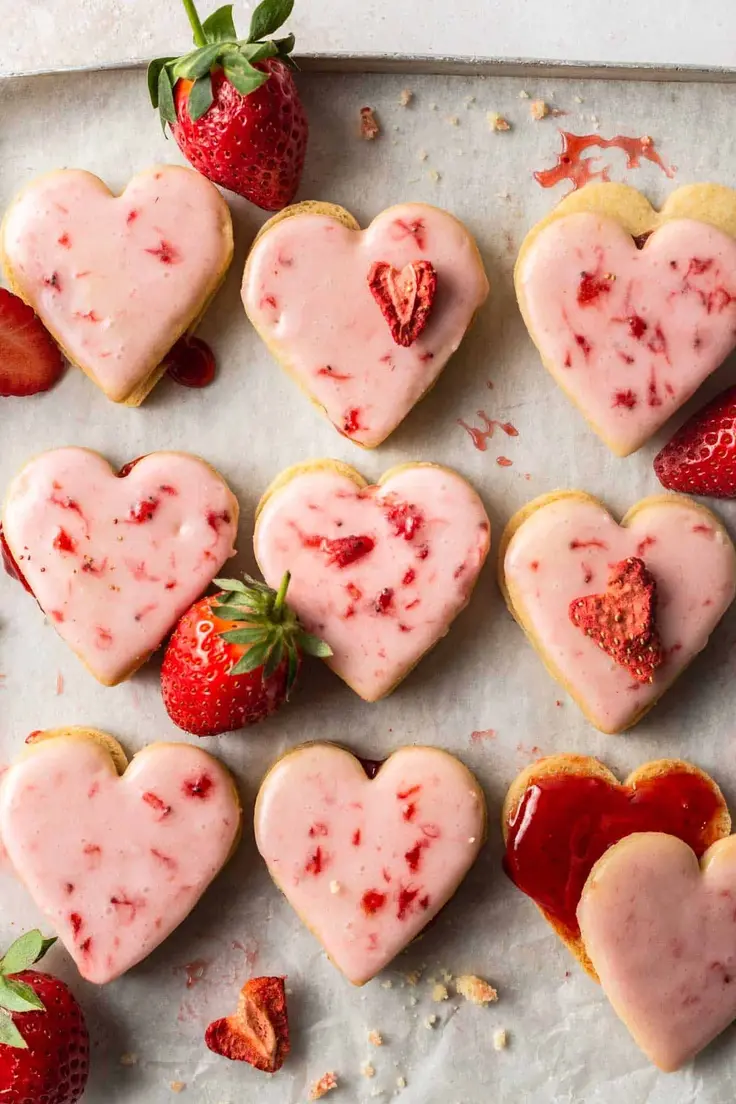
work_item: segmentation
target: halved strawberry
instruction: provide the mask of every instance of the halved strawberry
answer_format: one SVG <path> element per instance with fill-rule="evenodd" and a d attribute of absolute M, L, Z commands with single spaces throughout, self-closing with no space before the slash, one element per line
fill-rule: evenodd
<path fill-rule="evenodd" d="M 655 474 L 665 488 L 692 494 L 724 498 L 736 498 L 736 387 L 731 387 L 717 396 L 688 419 L 658 454 L 653 463 Z"/>
<path fill-rule="evenodd" d="M 28 396 L 48 390 L 56 383 L 63 371 L 63 360 L 59 349 L 29 305 L 8 290 L 0 288 L 0 396 Z"/>

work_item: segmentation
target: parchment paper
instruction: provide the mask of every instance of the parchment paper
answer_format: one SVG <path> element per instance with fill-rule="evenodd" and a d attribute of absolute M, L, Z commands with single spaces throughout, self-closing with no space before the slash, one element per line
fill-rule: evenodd
<path fill-rule="evenodd" d="M 99 989 L 80 981 L 63 950 L 54 950 L 48 964 L 70 980 L 87 1013 L 93 1042 L 89 1104 L 163 1104 L 177 1098 L 202 1104 L 301 1104 L 317 1077 L 334 1069 L 342 1087 L 326 1099 L 358 1104 L 399 1094 L 402 1104 L 498 1104 L 530 1102 L 713 1104 L 734 1098 L 734 1030 L 679 1075 L 659 1075 L 642 1056 L 594 983 L 584 976 L 531 904 L 504 876 L 501 867 L 500 805 L 507 786 L 523 766 L 541 753 L 568 751 L 598 755 L 622 774 L 653 756 L 683 755 L 713 773 L 731 799 L 736 798 L 733 708 L 735 615 L 727 616 L 704 653 L 632 735 L 611 738 L 595 732 L 549 676 L 502 606 L 492 555 L 471 602 L 449 635 L 386 702 L 366 705 L 316 661 L 308 667 L 291 706 L 258 728 L 206 742 L 236 772 L 245 806 L 246 829 L 240 850 L 187 921 L 145 962 L 120 981 Z M 238 294 L 245 252 L 263 217 L 245 202 L 230 197 L 236 225 L 236 262 L 200 330 L 217 352 L 221 372 L 214 387 L 189 392 L 164 379 L 139 411 L 113 406 L 81 373 L 71 369 L 54 391 L 32 400 L 0 400 L 0 486 L 36 451 L 71 443 L 98 449 L 116 466 L 152 449 L 183 448 L 198 452 L 223 471 L 243 506 L 237 569 L 252 569 L 252 513 L 262 490 L 283 467 L 309 457 L 330 455 L 352 463 L 373 479 L 396 462 L 425 458 L 452 465 L 474 482 L 486 501 L 497 541 L 504 521 L 526 500 L 559 486 L 578 486 L 603 497 L 618 514 L 657 487 L 650 460 L 672 426 L 629 460 L 615 459 L 590 431 L 540 365 L 515 305 L 510 271 L 523 234 L 566 189 L 543 192 L 530 171 L 554 163 L 560 124 L 577 132 L 651 134 L 678 171 L 675 183 L 650 164 L 627 176 L 658 202 L 676 183 L 709 178 L 733 185 L 736 160 L 732 86 L 550 82 L 539 89 L 514 79 L 309 75 L 301 80 L 313 131 L 301 196 L 341 202 L 365 223 L 385 206 L 408 199 L 425 200 L 451 209 L 476 233 L 493 286 L 491 299 L 433 391 L 379 450 L 365 453 L 336 434 L 274 363 L 245 318 Z M 334 739 L 371 758 L 404 743 L 425 742 L 451 749 L 478 773 L 487 793 L 491 836 L 476 867 L 436 923 L 379 979 L 356 991 L 338 974 L 273 886 L 253 844 L 249 818 L 260 777 L 277 755 L 302 740 Z M 149 109 L 141 71 L 20 80 L 0 86 L 0 208 L 33 175 L 61 166 L 87 167 L 119 190 L 134 172 L 155 161 L 181 160 Z M 168 721 L 160 699 L 157 660 L 116 690 L 97 686 L 17 584 L 2 576 L 0 599 L 0 763 L 10 762 L 30 730 L 70 723 L 95 725 L 114 733 L 131 753 L 154 739 L 186 739 Z M 252 972 L 288 974 L 294 1050 L 286 1067 L 273 1079 L 209 1054 L 202 1040 L 207 1022 L 234 1009 L 239 986 Z M 478 973 L 499 987 L 499 1003 L 483 1010 L 456 997 L 434 1004 L 430 979 L 442 980 L 442 971 Z M 40 920 L 25 892 L 6 871 L 0 874 L 0 940 Z M 458 418 L 479 426 L 478 409 L 518 427 L 516 439 L 498 433 L 478 452 Z M 359 107 L 375 105 L 384 133 L 372 144 L 357 138 Z M 569 113 L 532 123 L 523 89 Z M 697 403 L 734 379 L 734 358 L 701 389 Z M 514 125 L 508 134 L 491 133 L 485 112 L 502 111 Z M 624 179 L 624 155 L 608 151 L 613 179 Z M 509 1048 L 495 1052 L 493 1032 L 506 1028 Z M 401 975 L 424 966 L 424 975 L 414 988 Z M 368 1045 L 371 1028 L 384 1034 L 383 1048 Z M 410 107 L 398 105 L 405 85 L 415 93 Z M 736 523 L 736 505 L 719 508 L 728 523 Z M 366 1059 L 376 1068 L 372 1080 L 360 1075 Z M 201 980 L 188 989 L 186 964 Z"/>

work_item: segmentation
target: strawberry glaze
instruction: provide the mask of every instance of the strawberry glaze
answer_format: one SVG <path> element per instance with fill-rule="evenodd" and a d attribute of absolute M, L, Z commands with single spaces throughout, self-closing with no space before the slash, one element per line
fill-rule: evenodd
<path fill-rule="evenodd" d="M 557 165 L 549 169 L 537 171 L 533 174 L 536 181 L 544 188 L 550 188 L 565 180 L 570 180 L 573 191 L 594 180 L 609 181 L 609 165 L 598 169 L 592 165 L 599 157 L 582 157 L 583 153 L 590 148 L 609 149 L 618 149 L 626 154 L 628 168 L 638 168 L 642 158 L 656 164 L 669 179 L 675 176 L 674 170 L 667 165 L 656 150 L 653 140 L 648 136 L 639 137 L 620 135 L 607 139 L 598 134 L 578 135 L 561 130 L 562 145 Z"/>
<path fill-rule="evenodd" d="M 9 486 L 3 517 L 4 537 L 17 568 L 59 633 L 103 684 L 114 684 L 127 676 L 155 650 L 177 619 L 207 586 L 233 551 L 238 515 L 238 503 L 220 476 L 201 459 L 184 453 L 152 453 L 136 461 L 120 479 L 101 456 L 81 448 L 63 448 L 41 454 L 24 467 Z M 216 527 L 210 523 L 211 516 L 219 519 Z"/>
<path fill-rule="evenodd" d="M 256 242 L 247 262 L 242 289 L 244 307 L 257 330 L 302 386 L 316 400 L 339 431 L 367 447 L 376 446 L 389 435 L 434 382 L 452 353 L 457 349 L 473 315 L 488 295 L 488 284 L 475 244 L 464 226 L 448 213 L 424 204 L 408 204 L 384 210 L 365 231 L 354 231 L 325 215 L 305 214 L 280 221 Z M 431 261 L 437 275 L 437 294 L 424 331 L 407 349 L 396 344 L 369 287 L 368 276 L 375 262 L 384 262 L 399 270 L 419 260 Z"/>
<path fill-rule="evenodd" d="M 334 745 L 318 744 L 293 751 L 280 760 L 264 780 L 257 800 L 255 818 L 256 842 L 271 874 L 299 915 L 322 943 L 336 966 L 355 984 L 363 984 L 381 970 L 417 935 L 451 897 L 479 852 L 485 831 L 485 802 L 477 780 L 458 760 L 437 748 L 405 747 L 390 757 L 371 780 L 358 759 Z M 314 824 L 319 824 L 319 840 L 315 848 Z"/>

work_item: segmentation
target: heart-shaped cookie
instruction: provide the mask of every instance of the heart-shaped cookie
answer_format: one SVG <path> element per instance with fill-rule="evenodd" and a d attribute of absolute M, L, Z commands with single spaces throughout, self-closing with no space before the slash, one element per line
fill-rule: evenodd
<path fill-rule="evenodd" d="M 106 685 L 114 685 L 131 675 L 157 647 L 182 613 L 207 587 L 232 552 L 238 521 L 238 503 L 221 476 L 204 461 L 186 453 L 161 452 L 147 455 L 115 474 L 105 459 L 91 450 L 69 447 L 41 453 L 22 468 L 8 489 L 1 520 L 5 541 L 21 575 L 60 636 L 72 647 L 95 677 Z"/>
<path fill-rule="evenodd" d="M 639 192 L 624 184 L 592 184 L 568 196 L 543 220 L 532 229 L 522 244 L 515 271 L 516 294 L 528 329 L 546 367 L 609 447 L 622 457 L 636 450 L 687 400 L 736 345 L 736 191 L 716 185 L 691 185 L 675 191 L 658 213 Z"/>
<path fill-rule="evenodd" d="M 227 770 L 208 753 L 187 744 L 153 743 L 136 755 L 129 767 L 121 746 L 111 737 L 94 730 L 73 727 L 35 734 L 22 758 L 7 771 L 0 786 L 0 834 L 13 867 L 66 946 L 84 978 L 99 984 L 114 980 L 150 954 L 187 916 L 237 845 L 240 830 L 241 812 L 235 785 Z"/>
<path fill-rule="evenodd" d="M 641 765 L 621 783 L 598 759 L 562 753 L 540 759 L 522 771 L 509 788 L 503 807 L 502 826 L 506 846 L 504 865 L 507 874 L 532 900 L 588 973 L 597 980 L 580 935 L 576 912 L 583 887 L 595 863 L 608 848 L 633 832 L 654 831 L 670 833 L 685 841 L 699 857 L 717 840 L 728 836 L 732 826 L 724 796 L 713 779 L 691 763 L 667 758 Z"/>
<path fill-rule="evenodd" d="M 286 571 L 291 572 L 289 602 L 306 628 L 328 642 L 334 654 L 325 662 L 366 701 L 374 701 L 390 693 L 446 631 L 468 601 L 490 546 L 490 524 L 478 495 L 462 477 L 447 468 L 425 463 L 402 465 L 387 471 L 376 486 L 370 486 L 352 467 L 325 459 L 294 466 L 278 476 L 259 503 L 254 539 L 255 555 L 268 584 L 276 587 Z"/>
<path fill-rule="evenodd" d="M 369 775 L 356 757 L 335 745 L 315 744 L 292 751 L 278 761 L 263 781 L 255 807 L 256 843 L 277 885 L 337 966 L 353 984 L 362 985 L 386 966 L 424 927 L 450 899 L 477 856 L 485 836 L 485 801 L 478 781 L 460 761 L 441 749 L 417 746 L 401 748 Z"/>
<path fill-rule="evenodd" d="M 631 727 L 645 714 L 708 641 L 708 637 L 734 598 L 736 583 L 736 552 L 723 526 L 710 511 L 683 496 L 663 495 L 646 498 L 633 507 L 618 525 L 600 501 L 580 491 L 558 491 L 532 501 L 510 520 L 501 540 L 500 584 L 509 608 L 541 655 L 550 673 L 562 683 L 592 723 L 603 732 L 616 733 Z M 660 654 L 653 673 L 632 663 L 625 664 L 613 656 L 618 649 L 615 620 L 588 629 L 574 616 L 580 599 L 606 592 L 631 557 L 641 561 L 656 586 L 654 629 Z"/>
<path fill-rule="evenodd" d="M 233 239 L 229 208 L 216 188 L 205 177 L 187 167 L 156 165 L 133 178 L 119 197 L 112 194 L 100 178 L 81 170 L 58 170 L 29 183 L 14 200 L 3 219 L 0 244 L 6 275 L 13 290 L 31 305 L 67 355 L 114 401 L 139 406 L 165 370 L 164 358 L 181 335 L 194 326 L 218 288 L 232 259 Z"/>
<path fill-rule="evenodd" d="M 376 447 L 389 435 L 430 388 L 461 341 L 475 313 L 488 295 L 488 283 L 476 244 L 466 228 L 452 214 L 422 203 L 404 204 L 384 210 L 364 232 L 349 212 L 329 203 L 305 202 L 286 209 L 268 222 L 257 237 L 246 265 L 241 293 L 247 315 L 276 358 L 341 433 L 364 447 Z"/>
<path fill-rule="evenodd" d="M 585 884 L 577 913 L 584 944 L 610 1002 L 648 1058 L 666 1072 L 674 1071 L 695 1056 L 736 1018 L 736 836 L 730 836 L 714 844 L 700 860 L 681 839 L 657 832 L 630 835 L 602 855 Z"/>

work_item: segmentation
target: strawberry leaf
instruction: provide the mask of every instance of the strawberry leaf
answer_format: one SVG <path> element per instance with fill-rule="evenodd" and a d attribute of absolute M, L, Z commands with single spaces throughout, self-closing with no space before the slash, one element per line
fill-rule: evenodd
<path fill-rule="evenodd" d="M 240 47 L 239 56 L 241 56 L 251 63 L 253 63 L 278 55 L 278 47 L 272 40 L 267 42 L 252 44 L 245 43 Z"/>
<path fill-rule="evenodd" d="M 253 645 L 237 662 L 230 670 L 229 674 L 233 676 L 249 673 L 263 666 L 268 654 L 268 645 L 265 643 Z"/>
<path fill-rule="evenodd" d="M 299 668 L 299 654 L 296 647 L 290 646 L 287 650 L 288 665 L 287 672 L 286 695 L 287 700 L 296 681 Z"/>
<path fill-rule="evenodd" d="M 173 68 L 173 75 L 175 79 L 181 78 L 195 80 L 208 74 L 215 63 L 223 52 L 223 43 L 215 42 L 194 51 L 178 60 Z"/>
<path fill-rule="evenodd" d="M 278 668 L 281 663 L 283 657 L 284 647 L 283 637 L 279 636 L 275 641 L 270 651 L 265 664 L 263 675 L 264 679 L 270 678 Z"/>
<path fill-rule="evenodd" d="M 323 658 L 328 657 L 333 655 L 333 651 L 327 643 L 316 636 L 308 633 L 304 631 L 300 631 L 297 637 L 297 642 L 304 652 L 310 655 Z"/>
<path fill-rule="evenodd" d="M 227 58 L 223 66 L 226 77 L 236 90 L 245 97 L 263 85 L 269 78 L 269 74 L 258 70 L 249 64 L 247 60 L 240 55 L 236 55 Z"/>
<path fill-rule="evenodd" d="M 161 70 L 169 63 L 177 59 L 173 57 L 166 57 L 152 60 L 149 64 L 147 71 L 147 79 L 149 95 L 152 105 L 155 110 L 159 105 L 159 81 Z"/>
<path fill-rule="evenodd" d="M 239 580 L 233 579 L 227 579 L 217 578 L 213 580 L 213 584 L 222 590 L 228 592 L 239 592 L 243 593 L 247 591 L 246 585 Z"/>
<path fill-rule="evenodd" d="M 173 124 L 176 122 L 176 111 L 174 101 L 171 79 L 168 68 L 164 65 L 159 72 L 158 85 L 158 106 L 164 132 L 166 123 Z"/>
<path fill-rule="evenodd" d="M 34 929 L 18 938 L 10 947 L 0 963 L 0 973 L 6 977 L 25 971 L 38 961 L 44 953 L 44 939 L 39 929 Z"/>
<path fill-rule="evenodd" d="M 205 19 L 202 26 L 209 43 L 231 41 L 237 39 L 237 34 L 232 16 L 233 4 L 227 4 L 218 9 Z"/>
<path fill-rule="evenodd" d="M 0 1009 L 9 1012 L 46 1011 L 43 1003 L 31 987 L 23 982 L 12 982 L 0 977 Z"/>
<path fill-rule="evenodd" d="M 19 1049 L 28 1049 L 27 1044 L 18 1030 L 9 1014 L 0 1011 L 0 1044 L 5 1045 Z"/>
<path fill-rule="evenodd" d="M 213 99 L 212 85 L 210 76 L 208 74 L 197 79 L 194 83 L 190 91 L 188 99 L 187 107 L 189 115 L 192 121 L 196 121 L 204 115 L 212 105 Z"/>
<path fill-rule="evenodd" d="M 291 15 L 294 0 L 263 0 L 252 13 L 249 31 L 249 42 L 258 41 L 274 33 Z"/>
<path fill-rule="evenodd" d="M 241 645 L 251 644 L 258 641 L 263 641 L 267 630 L 264 626 L 232 630 L 222 633 L 222 638 L 229 643 Z"/>
<path fill-rule="evenodd" d="M 279 57 L 292 67 L 296 68 L 296 63 L 289 56 L 294 49 L 295 41 L 295 36 L 291 34 L 281 39 L 272 40 L 277 49 Z"/>

